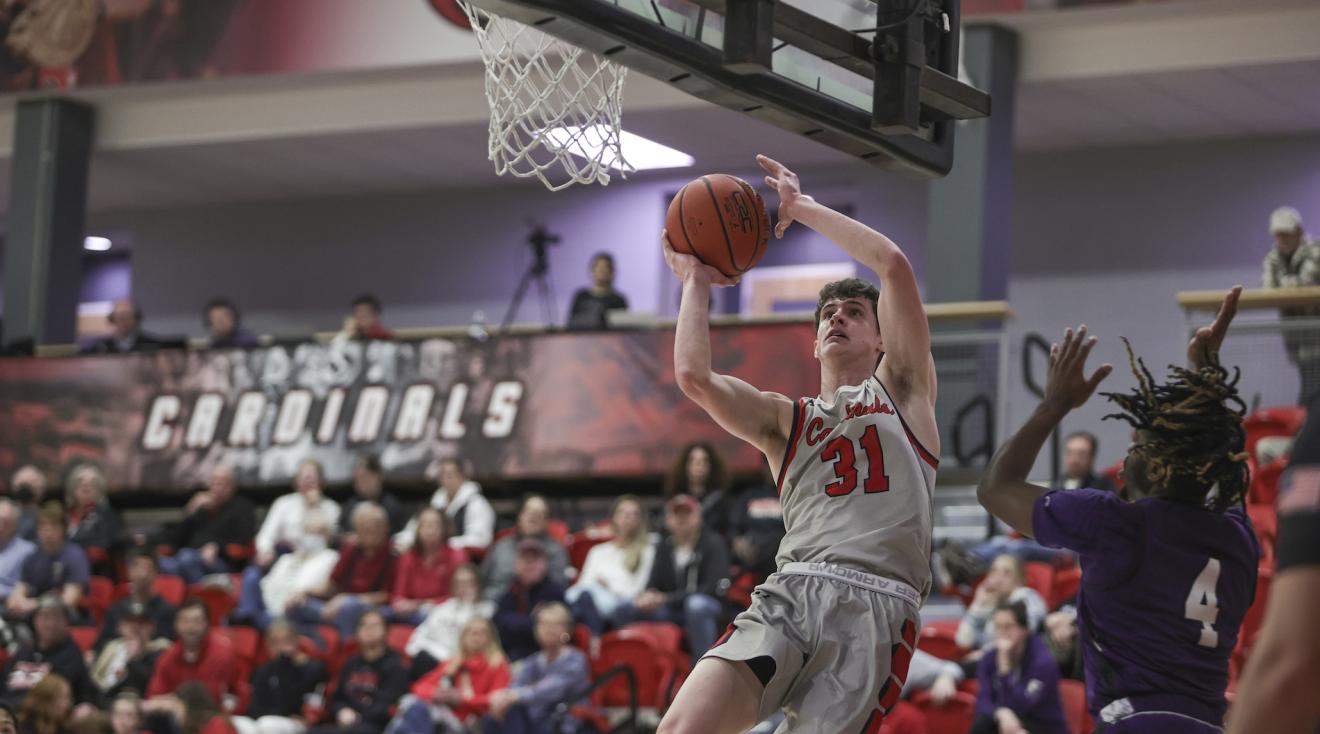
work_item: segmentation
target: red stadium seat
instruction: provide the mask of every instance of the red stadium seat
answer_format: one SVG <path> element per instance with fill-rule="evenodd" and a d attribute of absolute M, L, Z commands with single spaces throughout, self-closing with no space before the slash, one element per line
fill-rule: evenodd
<path fill-rule="evenodd" d="M 1253 469 L 1251 476 L 1248 494 L 1248 501 L 1253 504 L 1274 505 L 1278 494 L 1278 487 L 1283 471 L 1287 468 L 1288 461 L 1287 457 L 1282 457 L 1262 466 L 1258 466 L 1255 462 L 1251 462 Z"/>
<path fill-rule="evenodd" d="M 575 569 L 581 569 L 591 548 L 601 543 L 612 540 L 613 536 L 609 530 L 596 527 L 591 527 L 573 535 L 567 544 L 570 563 Z"/>
<path fill-rule="evenodd" d="M 99 576 L 92 576 L 89 581 L 87 594 L 82 598 L 82 605 L 90 614 L 94 621 L 95 625 L 99 627 L 102 623 L 106 611 L 115 599 L 115 589 L 114 584 L 110 579 Z"/>
<path fill-rule="evenodd" d="M 1042 562 L 1031 561 L 1024 564 L 1026 573 L 1026 585 L 1036 591 L 1045 602 L 1047 608 L 1053 608 L 1055 603 L 1053 599 L 1054 587 L 1054 569 L 1052 565 Z"/>
<path fill-rule="evenodd" d="M 1065 679 L 1060 681 L 1059 687 L 1061 705 L 1071 734 L 1090 734 L 1094 725 L 1088 710 L 1086 697 L 1085 684 L 1075 680 Z"/>
<path fill-rule="evenodd" d="M 173 606 L 177 607 L 185 600 L 187 588 L 186 584 L 182 578 L 170 575 L 158 575 L 153 585 L 154 591 Z M 132 591 L 129 582 L 123 582 L 115 590 L 115 600 L 128 597 Z"/>
<path fill-rule="evenodd" d="M 1073 598 L 1079 592 L 1082 575 L 1080 566 L 1072 566 L 1055 572 L 1053 581 L 1051 609 Z"/>
<path fill-rule="evenodd" d="M 605 634 L 601 639 L 600 654 L 593 664 L 593 677 L 599 677 L 619 664 L 631 668 L 636 680 L 638 706 L 646 708 L 660 708 L 675 676 L 675 656 L 656 646 L 655 642 L 645 633 L 631 633 L 626 629 Z M 593 697 L 593 703 L 599 706 L 626 706 L 629 701 L 627 678 L 619 677 L 597 690 Z"/>
<path fill-rule="evenodd" d="M 1300 429 L 1305 419 L 1305 409 L 1294 406 L 1286 406 L 1260 409 L 1245 417 L 1243 423 L 1246 434 L 1245 449 L 1252 459 L 1256 459 L 1256 445 L 1260 439 L 1273 436 L 1294 437 Z"/>
<path fill-rule="evenodd" d="M 406 651 L 407 644 L 415 628 L 409 625 L 397 624 L 392 624 L 388 626 L 387 635 L 387 643 L 388 647 L 397 652 L 405 661 L 409 661 L 410 657 Z"/>
<path fill-rule="evenodd" d="M 188 594 L 201 600 L 206 605 L 212 624 L 221 625 L 237 605 L 237 600 L 230 591 L 219 587 L 199 584 L 188 588 Z"/>
<path fill-rule="evenodd" d="M 86 652 L 92 649 L 99 634 L 99 629 L 95 627 L 85 626 L 73 626 L 69 628 L 70 637 L 74 640 L 80 650 Z"/>
<path fill-rule="evenodd" d="M 955 640 L 959 620 L 953 619 L 946 619 L 927 623 L 921 628 L 917 648 L 940 659 L 956 661 L 961 659 L 970 651 L 958 645 Z"/>
<path fill-rule="evenodd" d="M 1261 546 L 1261 566 L 1273 568 L 1278 534 L 1278 517 L 1274 505 L 1249 504 L 1246 509 Z"/>
<path fill-rule="evenodd" d="M 972 726 L 974 715 L 975 697 L 966 693 L 959 692 L 942 705 L 935 705 L 927 692 L 921 691 L 912 696 L 911 703 L 923 712 L 926 718 L 929 734 L 966 734 Z"/>
<path fill-rule="evenodd" d="M 571 533 L 568 523 L 560 520 L 550 520 L 547 524 L 547 534 L 556 542 L 562 545 L 566 545 Z"/>

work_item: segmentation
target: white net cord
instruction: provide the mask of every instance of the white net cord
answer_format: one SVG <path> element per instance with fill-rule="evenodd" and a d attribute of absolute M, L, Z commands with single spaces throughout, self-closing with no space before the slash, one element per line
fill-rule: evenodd
<path fill-rule="evenodd" d="M 508 173 L 518 177 L 537 177 L 553 192 L 577 183 L 609 184 L 612 168 L 623 174 L 630 169 L 622 153 L 620 120 L 622 91 L 627 69 L 591 52 L 558 39 L 529 26 L 490 13 L 460 1 L 476 35 L 485 67 L 485 91 L 491 112 L 487 153 L 499 176 Z"/>

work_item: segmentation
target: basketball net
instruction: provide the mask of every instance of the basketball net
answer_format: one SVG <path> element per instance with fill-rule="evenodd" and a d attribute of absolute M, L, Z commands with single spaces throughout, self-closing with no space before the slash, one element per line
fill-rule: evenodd
<path fill-rule="evenodd" d="M 479 44 L 485 70 L 485 91 L 490 109 L 488 155 L 498 174 L 538 178 L 553 192 L 577 183 L 609 184 L 612 169 L 618 169 L 621 176 L 629 168 L 621 152 L 621 100 L 626 68 L 603 57 L 518 22 L 489 13 L 461 0 Z"/>

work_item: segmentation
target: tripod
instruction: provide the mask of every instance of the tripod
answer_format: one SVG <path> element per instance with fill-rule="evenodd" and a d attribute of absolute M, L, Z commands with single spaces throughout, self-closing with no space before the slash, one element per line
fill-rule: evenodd
<path fill-rule="evenodd" d="M 501 333 L 507 333 L 518 313 L 528 289 L 534 283 L 537 287 L 541 303 L 544 320 L 547 326 L 553 328 L 555 324 L 555 302 L 552 286 L 549 279 L 549 264 L 547 254 L 547 247 L 559 242 L 559 236 L 551 234 L 541 225 L 536 225 L 527 240 L 532 250 L 533 260 L 524 273 L 514 293 L 508 309 L 502 321 L 500 329 Z"/>

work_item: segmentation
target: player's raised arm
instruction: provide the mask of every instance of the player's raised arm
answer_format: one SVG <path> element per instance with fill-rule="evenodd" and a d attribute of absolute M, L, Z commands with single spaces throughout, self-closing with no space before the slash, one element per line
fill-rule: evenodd
<path fill-rule="evenodd" d="M 1033 537 L 1032 514 L 1036 501 L 1048 488 L 1030 483 L 1027 478 L 1044 443 L 1067 413 L 1085 403 L 1112 369 L 1111 365 L 1104 365 L 1088 378 L 1085 374 L 1085 362 L 1096 341 L 1094 337 L 1086 338 L 1086 326 L 1082 326 L 1075 332 L 1071 329 L 1066 330 L 1062 343 L 1053 345 L 1050 354 L 1050 366 L 1043 400 L 1021 428 L 995 453 L 982 477 L 977 490 L 978 499 L 987 510 L 1019 532 Z"/>
<path fill-rule="evenodd" d="M 712 372 L 709 330 L 709 305 L 712 286 L 730 286 L 736 281 L 705 265 L 691 255 L 675 252 L 665 236 L 663 244 L 666 261 L 683 285 L 674 349 L 675 374 L 678 385 L 685 395 L 701 406 L 725 430 L 757 447 L 773 461 L 782 454 L 792 418 L 792 402 L 785 396 L 760 390 L 739 379 Z"/>
<path fill-rule="evenodd" d="M 914 272 L 908 258 L 892 240 L 864 224 L 819 203 L 801 192 L 798 176 L 779 162 L 760 154 L 757 161 L 768 173 L 765 183 L 778 191 L 780 202 L 775 234 L 781 238 L 793 221 L 798 221 L 832 240 L 851 257 L 876 272 L 882 281 L 878 315 L 885 348 L 884 368 L 906 393 L 927 396 L 933 403 L 935 392 L 935 372 L 930 349 L 929 326 Z"/>

